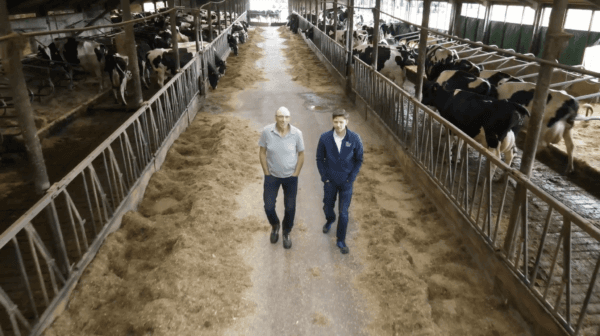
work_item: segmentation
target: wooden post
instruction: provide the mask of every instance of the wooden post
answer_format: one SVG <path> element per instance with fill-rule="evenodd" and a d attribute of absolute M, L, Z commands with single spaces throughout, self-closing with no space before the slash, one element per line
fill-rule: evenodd
<path fill-rule="evenodd" d="M 13 98 L 15 110 L 17 114 L 19 127 L 24 138 L 27 152 L 34 174 L 34 184 L 37 195 L 43 195 L 50 186 L 45 164 L 41 145 L 38 137 L 28 93 L 22 68 L 20 50 L 20 40 L 15 38 L 2 42 L 6 55 L 6 59 L 3 59 L 3 67 L 7 73 Z M 12 34 L 8 13 L 6 0 L 0 0 L 0 36 Z"/>
<path fill-rule="evenodd" d="M 213 40 L 213 33 L 212 14 L 212 5 L 213 4 L 209 3 L 208 8 L 208 16 L 209 34 L 209 41 L 212 42 Z"/>
<path fill-rule="evenodd" d="M 526 140 L 521 162 L 520 169 L 521 173 L 529 177 L 531 176 L 534 161 L 539 138 L 541 134 L 542 126 L 547 99 L 548 91 L 552 78 L 554 67 L 546 64 L 541 64 L 539 71 L 538 79 L 534 93 L 530 119 L 528 123 Z M 554 0 L 554 2 L 549 24 L 542 58 L 549 61 L 553 61 L 557 59 L 566 46 L 569 38 L 573 35 L 564 33 L 563 29 L 568 0 Z M 513 237 L 516 229 L 516 225 L 521 203 L 525 201 L 527 196 L 527 190 L 525 186 L 519 183 L 515 192 L 515 201 L 511 213 L 506 237 Z M 509 253 L 512 243 L 512 239 L 505 239 L 504 252 Z"/>
<path fill-rule="evenodd" d="M 459 25 L 460 21 L 460 17 L 462 9 L 462 3 L 460 0 L 456 0 L 452 2 L 453 7 L 452 10 L 452 16 L 449 29 L 450 29 L 450 34 L 453 35 L 458 36 L 458 33 L 460 29 Z"/>
<path fill-rule="evenodd" d="M 180 68 L 180 61 L 178 45 L 178 36 L 176 28 L 177 27 L 176 22 L 176 11 L 172 11 L 170 14 L 170 19 L 172 38 L 172 46 L 176 61 L 176 71 L 178 72 Z M 170 8 L 175 8 L 175 0 L 169 0 L 168 3 Z"/>
<path fill-rule="evenodd" d="M 141 79 L 138 64 L 136 44 L 133 29 L 133 24 L 127 24 L 125 27 L 125 46 L 127 55 L 129 59 L 129 63 L 128 70 L 131 71 L 133 80 L 133 91 L 132 106 L 135 110 L 140 106 L 143 101 Z M 129 0 L 121 0 L 121 5 L 123 13 L 123 21 L 128 21 L 132 19 L 131 13 L 130 2 Z"/>
<path fill-rule="evenodd" d="M 346 83 L 346 95 L 350 96 L 352 93 L 352 82 L 351 78 L 352 74 L 351 70 L 352 68 L 352 63 L 353 39 L 354 19 L 353 21 L 354 15 L 354 0 L 349 0 L 348 7 L 347 30 L 346 47 L 348 54 L 347 62 Z"/>
<path fill-rule="evenodd" d="M 424 79 L 425 71 L 426 50 L 427 46 L 428 31 L 425 29 L 421 29 L 420 34 L 420 39 L 418 51 L 417 70 L 417 81 L 415 85 L 415 95 L 417 100 L 421 101 L 422 95 L 422 88 Z M 423 7 L 422 27 L 429 28 L 429 18 L 430 14 L 431 0 L 424 0 Z"/>
<path fill-rule="evenodd" d="M 7 73 L 19 127 L 25 142 L 26 149 L 33 173 L 34 186 L 37 195 L 42 196 L 46 193 L 50 186 L 41 145 L 35 124 L 34 117 L 28 94 L 21 62 L 21 43 L 27 43 L 26 40 L 16 37 L 0 43 L 5 51 L 3 62 L 3 67 Z M 58 259 L 57 264 L 63 274 L 67 276 L 70 272 L 66 249 L 59 224 L 55 219 L 52 206 L 48 205 L 45 209 L 48 222 L 53 236 L 55 255 Z M 0 0 L 0 36 L 13 34 L 10 24 L 6 0 Z"/>
<path fill-rule="evenodd" d="M 376 0 L 376 5 L 374 9 L 373 8 L 374 20 L 374 27 L 373 44 L 372 42 L 373 50 L 373 55 L 372 66 L 375 71 L 377 71 L 378 46 L 379 38 L 380 15 L 380 12 L 381 0 Z"/>
<path fill-rule="evenodd" d="M 200 39 L 199 28 L 200 22 L 199 17 L 199 13 L 198 9 L 195 9 L 194 14 L 194 20 L 195 32 L 196 52 L 198 53 L 200 50 Z"/>
<path fill-rule="evenodd" d="M 485 2 L 485 8 L 486 6 L 484 17 L 484 26 L 483 39 L 483 43 L 487 44 L 489 43 L 490 33 L 490 25 L 491 7 L 492 5 L 490 1 L 486 1 L 488 2 Z"/>
<path fill-rule="evenodd" d="M 216 4 L 217 10 L 216 9 L 217 16 L 218 36 L 221 35 L 222 30 L 221 23 L 221 8 L 220 4 Z"/>
<path fill-rule="evenodd" d="M 333 7 L 334 23 L 333 32 L 334 32 L 333 36 L 333 40 L 336 41 L 337 34 L 338 20 L 337 10 L 338 6 L 337 4 L 337 0 L 334 0 Z"/>
<path fill-rule="evenodd" d="M 315 5 L 316 5 L 315 9 L 316 13 L 315 12 L 316 18 L 316 25 L 318 29 L 318 18 L 320 14 L 321 10 L 320 12 L 319 0 L 315 0 Z"/>

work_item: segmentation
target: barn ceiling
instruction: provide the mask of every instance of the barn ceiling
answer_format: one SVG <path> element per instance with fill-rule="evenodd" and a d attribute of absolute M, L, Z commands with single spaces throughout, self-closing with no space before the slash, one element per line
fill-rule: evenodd
<path fill-rule="evenodd" d="M 76 11 L 89 9 L 93 7 L 101 6 L 105 9 L 110 10 L 119 7 L 121 0 L 97 0 L 93 1 L 87 0 L 7 0 L 8 9 L 10 15 L 30 13 L 35 13 L 39 16 L 45 16 L 48 11 L 67 10 L 74 10 Z M 496 0 L 492 1 L 482 0 L 464 0 L 465 4 L 474 2 L 484 4 L 490 2 L 493 4 L 524 5 L 536 8 L 539 5 L 545 5 L 552 6 L 553 0 Z M 594 9 L 600 9 L 600 0 L 569 0 L 569 5 L 576 7 Z M 196 0 L 199 6 L 210 1 L 208 0 Z M 348 4 L 349 0 L 339 0 L 338 3 L 342 5 Z M 136 3 L 145 2 L 144 0 L 131 0 L 131 3 Z M 179 4 L 182 0 L 175 0 L 175 4 Z M 332 4 L 328 4 L 328 8 L 332 8 Z M 380 0 L 383 1 L 393 1 L 391 0 Z M 188 0 L 184 0 L 187 4 Z"/>

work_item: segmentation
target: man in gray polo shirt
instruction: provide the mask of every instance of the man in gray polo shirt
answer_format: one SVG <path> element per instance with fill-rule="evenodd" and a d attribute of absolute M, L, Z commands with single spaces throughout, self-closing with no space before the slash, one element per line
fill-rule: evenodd
<path fill-rule="evenodd" d="M 278 242 L 280 223 L 275 210 L 276 200 L 280 185 L 283 189 L 285 212 L 283 223 L 283 246 L 287 249 L 291 248 L 292 244 L 289 234 L 292 230 L 295 212 L 298 179 L 304 160 L 304 143 L 301 131 L 289 123 L 291 115 L 288 109 L 281 106 L 276 112 L 275 118 L 276 123 L 268 125 L 263 129 L 259 143 L 260 148 L 259 157 L 265 177 L 263 195 L 265 212 L 272 229 L 270 240 L 273 244 Z"/>

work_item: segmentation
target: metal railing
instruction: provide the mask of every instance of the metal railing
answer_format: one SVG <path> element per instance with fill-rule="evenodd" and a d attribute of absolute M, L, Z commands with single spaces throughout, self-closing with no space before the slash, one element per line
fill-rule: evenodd
<path fill-rule="evenodd" d="M 507 165 L 496 156 L 427 107 L 423 105 L 414 97 L 354 56 L 353 61 L 353 90 L 359 98 L 375 112 L 414 161 L 440 189 L 476 231 L 484 242 L 494 251 L 498 251 L 505 261 L 505 265 L 516 275 L 537 301 L 549 311 L 569 334 L 591 333 L 596 334 L 599 330 L 596 308 L 600 303 L 600 295 L 595 289 L 600 263 L 600 230 L 534 184 L 523 174 Z M 523 184 L 528 190 L 526 199 L 515 199 L 514 190 L 510 185 Z M 318 49 L 324 35 L 320 30 L 314 29 L 314 43 Z M 304 30 L 312 25 L 300 16 L 300 25 Z M 502 177 L 499 184 L 493 181 L 494 171 Z M 451 140 L 454 135 L 461 146 L 454 147 Z M 507 234 L 512 222 L 516 228 L 512 235 Z M 589 305 L 595 305 L 593 311 L 588 314 Z M 331 58 L 324 54 L 328 61 L 333 64 Z M 497 63 L 507 63 L 506 58 Z"/>
<path fill-rule="evenodd" d="M 347 64 L 347 52 L 344 47 L 328 36 L 326 34 L 296 12 L 293 12 L 299 16 L 299 29 L 306 30 L 314 26 L 313 33 L 313 44 L 314 44 L 342 78 L 346 78 Z"/>
<path fill-rule="evenodd" d="M 170 145 L 174 130 L 184 121 L 191 122 L 192 117 L 188 108 L 199 93 L 199 84 L 207 80 L 206 62 L 214 62 L 214 51 L 225 60 L 229 53 L 226 35 L 230 30 L 231 25 L 205 49 L 206 53 L 198 53 L 189 63 L 109 137 L 62 180 L 54 184 L 36 204 L 0 235 L 0 259 L 4 261 L 0 274 L 0 335 L 40 334 L 51 321 L 53 313 L 68 297 L 86 267 L 91 261 L 110 232 L 116 228 L 125 210 L 141 198 L 138 187 L 147 182 L 146 177 L 156 164 L 156 155 Z M 238 20 L 246 18 L 245 12 Z"/>
<path fill-rule="evenodd" d="M 543 305 L 558 319 L 569 333 L 576 335 L 585 327 L 595 323 L 585 316 L 590 302 L 600 303 L 600 295 L 594 290 L 600 263 L 600 230 L 535 185 L 520 172 L 511 168 L 474 140 L 468 136 L 368 65 L 354 57 L 355 93 L 376 113 L 407 151 L 414 161 L 433 181 L 493 250 L 500 251 L 508 240 L 510 248 L 505 254 L 506 264 Z M 528 199 L 511 201 L 514 191 L 508 186 L 514 182 L 522 183 L 528 190 Z M 492 182 L 492 173 L 494 168 L 505 177 L 500 185 Z M 507 237 L 507 229 L 511 221 L 516 221 L 518 229 L 513 236 Z M 452 135 L 464 146 L 458 146 L 451 161 Z M 573 249 L 574 244 L 581 248 Z"/>

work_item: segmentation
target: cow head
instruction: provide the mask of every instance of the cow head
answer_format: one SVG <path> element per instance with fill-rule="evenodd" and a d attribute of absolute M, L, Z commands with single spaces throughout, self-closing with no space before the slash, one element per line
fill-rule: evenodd
<path fill-rule="evenodd" d="M 443 89 L 439 84 L 433 81 L 430 81 L 424 80 L 422 88 L 422 96 L 421 103 L 425 105 L 434 106 L 435 106 L 435 98 L 437 95 L 437 93 Z"/>
<path fill-rule="evenodd" d="M 466 60 L 460 60 L 454 63 L 458 65 L 458 69 L 456 70 L 459 70 L 474 74 L 474 75 L 479 76 L 482 69 L 482 67 L 476 65 L 470 61 Z"/>

